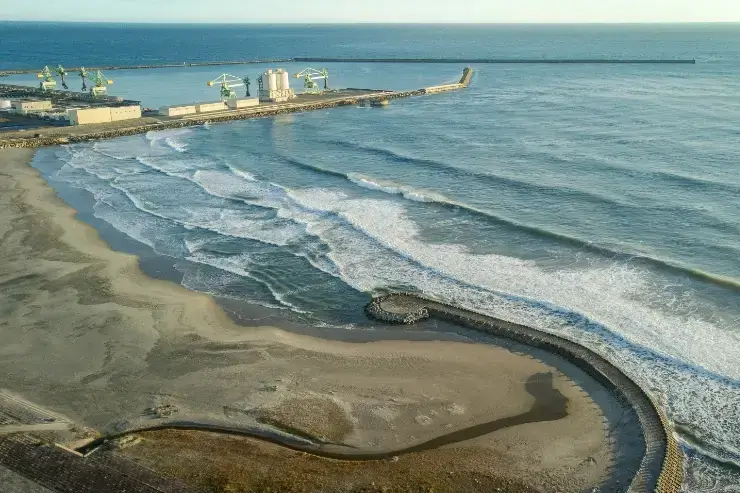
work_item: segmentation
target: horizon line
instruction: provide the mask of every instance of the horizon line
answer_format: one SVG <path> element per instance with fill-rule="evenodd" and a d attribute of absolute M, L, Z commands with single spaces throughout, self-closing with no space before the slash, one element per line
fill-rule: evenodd
<path fill-rule="evenodd" d="M 199 22 L 170 20 L 160 21 L 106 20 L 60 20 L 38 19 L 1 19 L 0 23 L 38 23 L 61 24 L 130 24 L 153 25 L 169 24 L 176 25 L 306 25 L 482 25 L 496 26 L 519 25 L 558 26 L 569 25 L 692 25 L 723 24 L 727 25 L 740 24 L 740 20 L 724 21 L 577 21 L 571 22 L 566 21 L 560 22 L 519 21 L 513 22 L 468 22 L 464 21 L 454 22 L 415 22 L 403 21 L 399 22 L 369 21 L 249 21 L 242 22 L 214 21 Z"/>

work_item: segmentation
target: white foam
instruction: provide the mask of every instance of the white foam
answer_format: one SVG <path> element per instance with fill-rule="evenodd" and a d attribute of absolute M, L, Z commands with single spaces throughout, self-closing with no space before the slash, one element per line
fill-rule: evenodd
<path fill-rule="evenodd" d="M 193 133 L 193 129 L 189 128 L 182 128 L 178 129 L 158 130 L 149 131 L 145 134 L 145 138 L 151 142 L 169 137 L 176 136 L 188 135 Z"/>
<path fill-rule="evenodd" d="M 175 137 L 166 137 L 164 140 L 167 145 L 173 149 L 177 151 L 182 153 L 187 152 L 188 146 L 185 142 Z"/>
<path fill-rule="evenodd" d="M 199 164 L 206 164 L 202 161 L 194 162 L 187 160 L 179 160 L 161 156 L 153 155 L 137 156 L 136 161 L 149 168 L 171 176 L 176 176 L 182 178 L 190 179 L 192 174 Z"/>
<path fill-rule="evenodd" d="M 340 195 L 315 190 L 291 192 L 291 197 L 307 208 L 332 212 L 341 216 L 355 228 L 389 250 L 415 262 L 420 266 L 446 277 L 481 288 L 537 301 L 552 309 L 559 307 L 582 314 L 607 326 L 617 328 L 634 343 L 642 345 L 736 379 L 740 378 L 740 369 L 732 352 L 716 350 L 718 341 L 723 348 L 740 350 L 740 336 L 729 328 L 719 326 L 695 316 L 675 316 L 650 306 L 663 306 L 667 303 L 645 270 L 630 265 L 613 263 L 593 265 L 586 269 L 561 269 L 554 271 L 541 270 L 535 263 L 493 254 L 471 254 L 463 244 L 431 244 L 417 239 L 418 227 L 404 215 L 404 207 L 394 202 L 378 200 L 349 200 Z M 333 249 L 341 247 L 341 243 L 330 243 Z"/>
<path fill-rule="evenodd" d="M 143 203 L 127 183 L 116 179 L 121 172 L 85 147 L 72 149 L 66 177 L 93 189 L 93 181 L 112 181 L 110 186 L 121 187 L 138 208 L 191 228 L 196 227 L 279 246 L 304 247 L 308 234 L 319 239 L 330 248 L 326 257 L 310 255 L 299 247 L 291 252 L 311 258 L 313 266 L 338 277 L 357 290 L 372 292 L 383 288 L 418 289 L 425 294 L 489 314 L 570 337 L 602 353 L 657 396 L 665 393 L 672 418 L 692 425 L 695 434 L 713 445 L 732 452 L 732 443 L 740 442 L 740 424 L 733 419 L 740 414 L 740 366 L 735 362 L 740 351 L 740 336 L 732 325 L 697 315 L 710 310 L 689 294 L 677 298 L 647 270 L 630 264 L 603 260 L 595 261 L 585 267 L 542 268 L 535 263 L 500 255 L 473 253 L 460 244 L 429 244 L 420 237 L 420 228 L 408 215 L 403 203 L 396 200 L 356 199 L 340 190 L 322 189 L 290 190 L 235 173 L 193 168 L 192 164 L 143 159 L 170 174 L 190 179 L 213 196 L 233 199 L 276 210 L 275 219 L 254 218 L 240 209 L 186 202 L 178 208 L 165 209 L 161 203 Z M 229 258 L 191 248 L 190 259 L 248 277 L 247 257 Z M 351 180 L 361 186 L 408 198 L 418 191 L 358 174 Z M 156 227 L 141 228 L 141 218 L 132 214 L 126 224 L 120 220 L 114 226 L 132 236 L 158 235 Z M 734 379 L 730 384 L 701 369 Z M 96 200 L 115 200 L 97 190 Z M 277 300 L 284 301 L 285 293 L 274 293 Z M 166 181 L 155 185 L 166 190 Z M 651 348 L 656 356 L 640 347 Z"/>
<path fill-rule="evenodd" d="M 193 262 L 211 266 L 221 270 L 254 280 L 267 288 L 275 299 L 282 307 L 286 307 L 296 312 L 306 314 L 310 313 L 291 303 L 287 300 L 287 296 L 292 293 L 281 291 L 276 289 L 268 282 L 252 274 L 248 268 L 251 262 L 251 259 L 248 253 L 229 257 L 217 256 L 209 253 L 195 250 L 186 260 Z"/>
<path fill-rule="evenodd" d="M 212 170 L 197 170 L 193 176 L 193 181 L 213 195 L 224 198 L 237 199 L 249 204 L 277 209 L 283 204 L 286 198 L 286 193 L 284 188 L 273 184 L 254 180 L 235 180 L 233 174 Z"/>
<path fill-rule="evenodd" d="M 441 195 L 431 191 L 423 190 L 400 184 L 387 180 L 381 180 L 357 173 L 350 173 L 346 176 L 350 181 L 362 187 L 395 195 L 400 195 L 407 199 L 420 202 L 436 202 L 453 204 L 454 202 Z"/>
<path fill-rule="evenodd" d="M 452 244 L 429 244 L 419 240 L 417 226 L 405 216 L 403 207 L 391 201 L 348 199 L 345 194 L 326 190 L 300 190 L 289 194 L 311 214 L 298 219 L 309 222 L 308 232 L 317 235 L 331 247 L 330 255 L 345 282 L 361 291 L 373 291 L 387 287 L 398 289 L 408 286 L 431 296 L 506 319 L 565 335 L 594 349 L 611 359 L 656 395 L 666 393 L 673 414 L 695 424 L 712 443 L 727 443 L 728 437 L 740 438 L 740 425 L 731 418 L 740 414 L 740 389 L 729 386 L 710 374 L 704 375 L 691 367 L 681 368 L 669 359 L 644 359 L 650 352 L 641 350 L 640 346 L 736 380 L 740 375 L 735 355 L 740 353 L 740 339 L 731 327 L 699 317 L 683 306 L 684 315 L 654 307 L 669 307 L 673 301 L 643 268 L 613 262 L 594 264 L 588 267 L 545 271 L 532 262 L 498 255 L 470 253 L 464 246 Z M 321 211 L 333 212 L 345 225 L 321 221 Z M 625 345 L 620 335 L 638 346 Z M 687 297 L 677 301 L 683 304 L 689 301 Z"/>
<path fill-rule="evenodd" d="M 185 128 L 181 129 L 176 129 L 157 131 L 149 131 L 145 136 L 150 143 L 150 148 L 155 148 L 163 142 L 168 147 L 178 152 L 182 153 L 187 152 L 188 147 L 187 136 L 192 134 L 194 130 L 190 128 Z"/>
<path fill-rule="evenodd" d="M 252 174 L 246 171 L 237 168 L 233 166 L 229 165 L 229 169 L 235 174 L 241 178 L 246 180 L 249 181 L 253 182 L 257 181 L 256 177 Z"/>

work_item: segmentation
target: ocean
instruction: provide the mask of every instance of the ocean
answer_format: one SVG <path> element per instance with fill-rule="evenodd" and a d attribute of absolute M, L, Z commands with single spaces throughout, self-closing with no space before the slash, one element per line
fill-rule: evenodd
<path fill-rule="evenodd" d="M 392 102 L 388 108 L 349 107 L 163 132 L 40 150 L 33 164 L 57 191 L 115 248 L 138 253 L 148 274 L 175 279 L 191 289 L 211 294 L 238 317 L 241 308 L 256 305 L 291 323 L 342 331 L 374 331 L 360 310 L 372 294 L 399 290 L 412 291 L 569 337 L 597 351 L 624 370 L 664 406 L 687 457 L 685 492 L 740 491 L 740 131 L 740 25 L 496 26 L 168 26 L 0 23 L 1 69 L 56 66 L 168 63 L 306 56 L 347 57 L 696 58 L 697 65 L 475 65 L 472 85 L 464 91 Z M 219 97 L 205 82 L 224 72 L 255 76 L 269 64 L 109 72 L 113 94 L 136 99 L 150 107 Z M 463 64 L 327 64 L 332 86 L 410 89 L 459 79 Z M 11 76 L 0 82 L 34 84 L 35 76 Z M 290 72 L 306 67 L 282 63 Z"/>

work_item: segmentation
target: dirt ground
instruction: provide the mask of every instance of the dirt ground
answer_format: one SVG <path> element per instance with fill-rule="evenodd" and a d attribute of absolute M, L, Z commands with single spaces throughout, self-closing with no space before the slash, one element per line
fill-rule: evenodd
<path fill-rule="evenodd" d="M 217 493 L 315 493 L 458 493 L 494 492 L 531 493 L 546 491 L 529 487 L 520 479 L 497 468 L 504 460 L 490 449 L 472 447 L 439 449 L 402 456 L 395 459 L 351 462 L 326 459 L 248 438 L 234 437 L 205 432 L 181 431 L 160 431 L 141 435 L 145 439 L 139 444 L 125 449 L 123 453 L 145 465 Z"/>

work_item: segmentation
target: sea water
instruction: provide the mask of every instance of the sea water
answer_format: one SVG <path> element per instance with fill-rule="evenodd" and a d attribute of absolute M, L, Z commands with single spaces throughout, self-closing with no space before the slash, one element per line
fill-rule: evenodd
<path fill-rule="evenodd" d="M 344 108 L 169 131 L 41 150 L 33 163 L 70 202 L 70 189 L 93 197 L 86 215 L 161 256 L 186 287 L 229 300 L 281 309 L 285 317 L 319 326 L 373 330 L 360 311 L 370 294 L 405 289 L 566 336 L 592 348 L 619 366 L 665 407 L 688 458 L 685 491 L 740 491 L 740 129 L 740 26 L 272 26 L 165 26 L 0 24 L 0 38 L 9 55 L 0 69 L 51 64 L 127 64 L 302 56 L 393 57 L 548 57 L 697 58 L 697 65 L 477 65 L 471 86 L 465 91 L 394 101 L 388 108 Z M 204 99 L 210 94 L 205 82 L 222 71 L 257 75 L 266 65 L 110 72 L 119 94 L 152 106 Z M 331 83 L 338 87 L 415 88 L 458 79 L 462 64 L 328 64 Z M 84 45 L 95 34 L 111 40 L 107 48 Z M 40 36 L 57 33 L 59 43 L 39 43 Z M 31 76 L 17 76 L 7 80 L 32 83 Z"/>

